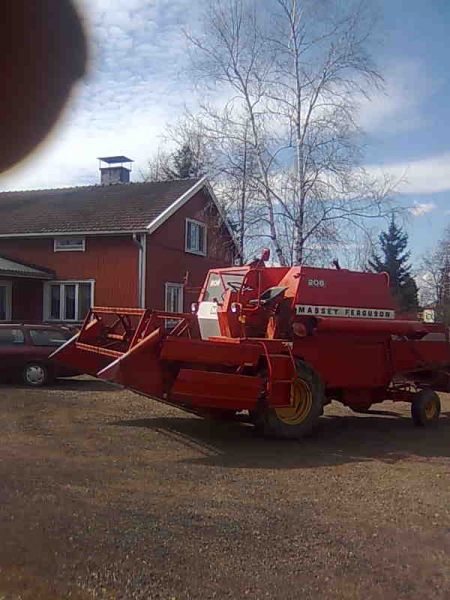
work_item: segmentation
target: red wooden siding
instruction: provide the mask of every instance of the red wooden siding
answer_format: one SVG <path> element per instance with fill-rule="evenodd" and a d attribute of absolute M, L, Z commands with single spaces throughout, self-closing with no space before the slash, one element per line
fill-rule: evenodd
<path fill-rule="evenodd" d="M 229 235 L 223 226 L 218 230 L 217 225 L 217 209 L 211 205 L 204 193 L 199 192 L 151 235 L 147 237 L 147 267 L 146 306 L 160 310 L 165 308 L 165 282 L 182 283 L 186 270 L 190 273 L 189 286 L 201 286 L 209 269 L 216 267 L 222 267 L 231 266 L 233 259 L 233 245 Z M 207 253 L 206 257 L 185 252 L 185 226 L 186 218 L 191 218 L 207 224 Z M 190 303 L 197 299 L 198 291 L 184 291 L 184 309 L 189 311 Z"/>
<path fill-rule="evenodd" d="M 157 309 L 165 309 L 165 282 L 183 284 L 185 273 L 189 271 L 189 287 L 200 287 L 203 283 L 207 272 L 210 268 L 228 266 L 233 262 L 234 246 L 228 233 L 208 195 L 201 190 L 153 233 L 147 236 L 146 277 L 146 306 Z M 0 254 L 12 259 L 55 271 L 55 280 L 95 280 L 94 303 L 98 305 L 135 307 L 139 305 L 139 250 L 130 233 L 125 235 L 86 236 L 85 252 L 76 251 L 54 252 L 53 237 L 41 238 L 20 238 L 0 239 Z M 12 297 L 13 319 L 38 320 L 43 319 L 43 285 L 42 281 L 11 278 L 13 284 Z M 207 225 L 207 257 L 185 252 L 186 218 L 194 219 Z M 197 299 L 198 291 L 184 290 L 184 309 L 188 310 L 191 302 Z"/>
<path fill-rule="evenodd" d="M 43 285 L 41 281 L 11 278 L 10 281 L 12 281 L 12 320 L 35 321 L 42 321 Z"/>
<path fill-rule="evenodd" d="M 57 280 L 78 280 L 91 279 L 95 280 L 95 292 L 94 301 L 98 305 L 136 306 L 138 302 L 138 249 L 130 234 L 125 236 L 100 236 L 96 237 L 86 236 L 86 245 L 85 252 L 53 252 L 53 238 L 0 239 L 0 254 L 17 261 L 28 263 L 54 270 Z M 26 283 L 12 277 L 13 285 L 13 311 L 17 315 L 21 304 L 26 305 L 29 301 L 40 305 L 35 312 L 34 319 L 42 319 L 42 284 L 36 281 L 30 281 Z M 27 299 L 22 301 L 19 297 L 19 289 L 27 290 Z M 40 297 L 37 298 L 35 291 L 29 292 L 32 286 L 40 289 Z M 19 319 L 24 318 L 21 313 Z M 27 314 L 26 318 L 32 318 Z"/>

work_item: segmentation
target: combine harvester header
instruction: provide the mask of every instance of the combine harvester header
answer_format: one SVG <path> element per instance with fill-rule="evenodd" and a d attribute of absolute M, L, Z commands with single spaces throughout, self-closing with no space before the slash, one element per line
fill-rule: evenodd
<path fill-rule="evenodd" d="M 439 418 L 440 402 L 436 391 L 449 390 L 450 348 L 447 331 L 442 325 L 428 324 L 399 316 L 390 292 L 388 275 L 306 267 L 266 267 L 267 254 L 247 266 L 210 270 L 198 299 L 189 314 L 177 314 L 154 310 L 94 307 L 90 311 L 79 334 L 53 354 L 54 359 L 63 364 L 196 414 L 228 418 L 245 414 L 265 435 L 286 438 L 298 438 L 310 432 L 323 412 L 323 406 L 335 399 L 357 412 L 366 412 L 373 403 L 389 400 L 410 402 L 414 422 L 418 425 L 432 424 Z"/>

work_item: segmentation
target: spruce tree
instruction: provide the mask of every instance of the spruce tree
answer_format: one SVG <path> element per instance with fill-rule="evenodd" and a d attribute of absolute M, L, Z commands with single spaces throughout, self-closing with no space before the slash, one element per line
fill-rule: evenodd
<path fill-rule="evenodd" d="M 408 236 L 395 221 L 393 214 L 387 231 L 380 234 L 379 238 L 379 242 L 381 249 L 381 256 L 374 253 L 371 260 L 369 260 L 369 264 L 373 271 L 378 272 L 388 272 L 390 279 L 390 287 L 392 292 L 398 303 L 400 310 L 404 312 L 413 312 L 418 310 L 418 300 L 417 295 L 418 291 L 416 283 L 411 274 L 411 268 L 408 262 L 411 253 L 407 250 L 408 242 Z"/>
<path fill-rule="evenodd" d="M 166 168 L 165 172 L 167 179 L 183 179 L 201 177 L 204 173 L 203 165 L 193 151 L 189 144 L 185 142 L 179 149 L 172 153 L 170 160 L 171 165 Z"/>

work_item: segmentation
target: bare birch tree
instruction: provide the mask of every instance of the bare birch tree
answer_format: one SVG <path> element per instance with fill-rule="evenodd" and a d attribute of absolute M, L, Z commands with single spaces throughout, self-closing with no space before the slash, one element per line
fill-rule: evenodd
<path fill-rule="evenodd" d="M 300 263 L 313 259 L 319 248 L 331 243 L 342 243 L 346 238 L 346 229 L 364 227 L 367 220 L 382 216 L 392 210 L 386 200 L 391 191 L 391 182 L 371 180 L 360 166 L 359 130 L 356 119 L 358 101 L 383 83 L 367 51 L 372 26 L 363 2 L 356 4 L 334 0 L 273 0 L 262 5 L 251 0 L 230 0 L 225 3 L 211 3 L 200 35 L 188 34 L 192 49 L 192 60 L 195 73 L 210 91 L 211 102 L 202 104 L 197 116 L 210 138 L 223 141 L 229 135 L 239 145 L 245 144 L 254 161 L 255 168 L 247 179 L 255 191 L 254 199 L 263 209 L 259 229 L 261 234 L 269 237 L 279 264 Z"/>
<path fill-rule="evenodd" d="M 236 124 L 231 121 L 228 115 L 222 115 L 205 107 L 202 117 L 187 111 L 182 119 L 167 128 L 166 139 L 179 147 L 188 142 L 196 153 L 205 173 L 219 196 L 223 208 L 231 225 L 235 230 L 242 261 L 251 256 L 254 250 L 253 240 L 257 239 L 260 246 L 260 232 L 257 228 L 264 217 L 260 204 L 255 201 L 258 194 L 255 184 L 255 158 L 250 141 L 248 123 Z"/>
<path fill-rule="evenodd" d="M 447 227 L 442 238 L 431 252 L 428 252 L 423 256 L 421 266 L 422 275 L 420 279 L 420 295 L 421 303 L 425 306 L 433 306 L 435 310 L 435 315 L 437 320 L 450 325 L 450 227 Z"/>

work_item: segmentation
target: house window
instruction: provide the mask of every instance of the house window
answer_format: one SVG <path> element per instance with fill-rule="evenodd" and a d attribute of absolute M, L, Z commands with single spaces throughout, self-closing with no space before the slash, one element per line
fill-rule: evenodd
<path fill-rule="evenodd" d="M 82 321 L 93 304 L 94 283 L 91 281 L 66 281 L 64 282 L 53 282 L 45 284 L 44 293 L 44 320 L 67 321 Z"/>
<path fill-rule="evenodd" d="M 182 313 L 183 311 L 183 285 L 175 283 L 165 283 L 165 309 L 167 312 Z"/>
<path fill-rule="evenodd" d="M 206 224 L 190 219 L 186 219 L 186 234 L 185 251 L 205 256 L 206 254 Z"/>
<path fill-rule="evenodd" d="M 0 321 L 6 321 L 11 319 L 11 305 L 12 287 L 11 283 L 7 282 L 0 282 Z"/>
<path fill-rule="evenodd" d="M 85 251 L 85 238 L 82 236 L 69 236 L 67 237 L 62 237 L 54 238 L 54 252 L 67 251 Z"/>
<path fill-rule="evenodd" d="M 183 313 L 183 285 L 175 283 L 165 283 L 165 310 L 168 312 L 179 313 Z M 178 320 L 174 319 L 166 319 L 165 324 L 166 328 L 170 330 L 178 324 Z"/>

